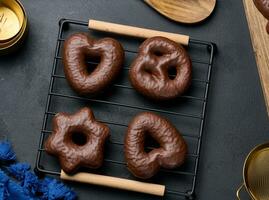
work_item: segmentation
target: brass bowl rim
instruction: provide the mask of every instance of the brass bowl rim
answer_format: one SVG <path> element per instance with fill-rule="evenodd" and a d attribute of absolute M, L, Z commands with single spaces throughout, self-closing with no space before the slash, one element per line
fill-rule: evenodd
<path fill-rule="evenodd" d="M 250 196 L 253 200 L 258 200 L 254 195 L 251 188 L 249 186 L 247 179 L 247 170 L 250 164 L 253 159 L 254 154 L 255 154 L 262 151 L 263 150 L 269 148 L 269 142 L 265 142 L 267 143 L 264 143 L 254 147 L 249 153 L 245 160 L 243 170 L 243 179 L 245 187 Z"/>
<path fill-rule="evenodd" d="M 25 33 L 27 27 L 27 23 L 26 22 L 24 26 L 23 27 L 23 28 L 15 38 L 9 42 L 8 41 L 7 45 L 8 46 L 0 47 L 0 51 L 5 50 L 17 44 L 21 39 Z"/>
<path fill-rule="evenodd" d="M 28 24 L 28 20 L 26 12 L 23 6 L 19 0 L 15 0 L 20 6 L 21 7 L 24 14 L 24 18 L 21 29 L 20 30 L 15 36 L 11 38 L 12 39 L 6 42 L 7 46 L 1 47 L 0 48 L 0 52 L 8 49 L 12 47 L 18 43 L 22 38 L 26 31 Z"/>
<path fill-rule="evenodd" d="M 22 4 L 19 0 L 12 0 L 12 1 L 17 3 L 19 6 L 23 14 L 23 24 L 22 22 L 16 34 L 13 36 L 7 39 L 1 40 L 0 38 L 0 43 L 7 43 L 11 41 L 19 35 L 24 27 L 25 21 L 26 20 L 27 20 L 26 10 L 25 10 L 23 5 Z M 9 9 L 13 11 L 12 8 L 7 7 L 9 8 Z"/>

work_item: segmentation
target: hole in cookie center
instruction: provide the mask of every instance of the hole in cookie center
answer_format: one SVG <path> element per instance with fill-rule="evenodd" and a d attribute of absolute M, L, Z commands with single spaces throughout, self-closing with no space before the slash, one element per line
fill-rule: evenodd
<path fill-rule="evenodd" d="M 145 72 L 149 74 L 152 74 L 152 70 L 151 67 L 147 66 L 145 66 L 144 69 Z"/>
<path fill-rule="evenodd" d="M 147 132 L 145 134 L 144 150 L 147 154 L 148 153 L 154 149 L 160 148 L 160 144 Z"/>
<path fill-rule="evenodd" d="M 170 66 L 168 69 L 168 76 L 170 80 L 174 80 L 177 74 L 177 71 L 176 66 Z"/>
<path fill-rule="evenodd" d="M 153 50 L 153 54 L 158 57 L 160 57 L 164 55 L 164 53 L 162 51 L 158 50 Z"/>
<path fill-rule="evenodd" d="M 87 135 L 81 132 L 72 132 L 71 134 L 71 138 L 73 143 L 79 146 L 82 146 L 86 144 L 88 140 L 88 139 Z"/>
<path fill-rule="evenodd" d="M 87 58 L 86 56 L 85 63 L 86 61 L 87 70 L 88 74 L 91 74 L 96 68 L 99 64 L 101 60 L 101 57 L 99 56 L 88 56 Z"/>

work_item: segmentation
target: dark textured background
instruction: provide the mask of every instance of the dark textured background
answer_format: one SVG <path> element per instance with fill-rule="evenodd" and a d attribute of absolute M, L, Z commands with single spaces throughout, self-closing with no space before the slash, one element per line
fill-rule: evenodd
<path fill-rule="evenodd" d="M 17 54 L 0 58 L 0 90 L 1 94 L 0 105 L 0 127 L 1 133 L 6 134 L 13 143 L 19 159 L 34 164 L 49 83 L 58 28 L 58 20 L 63 17 L 84 20 L 85 22 L 89 18 L 93 18 L 126 24 L 188 34 L 192 37 L 215 42 L 218 47 L 218 51 L 213 68 L 212 83 L 210 90 L 208 112 L 202 149 L 202 153 L 197 190 L 197 199 L 201 200 L 216 199 L 235 199 L 235 192 L 242 179 L 242 170 L 243 162 L 248 152 L 256 145 L 268 141 L 269 124 L 251 43 L 246 20 L 243 10 L 243 6 L 241 0 L 220 0 L 213 15 L 204 23 L 193 26 L 186 26 L 169 21 L 155 12 L 141 1 L 135 0 L 58 0 L 53 1 L 47 0 L 22 0 L 29 16 L 30 30 L 29 36 L 24 47 Z M 73 184 L 81 199 L 142 199 L 143 195 L 135 194 L 129 195 L 125 192 L 92 186 L 78 185 Z"/>

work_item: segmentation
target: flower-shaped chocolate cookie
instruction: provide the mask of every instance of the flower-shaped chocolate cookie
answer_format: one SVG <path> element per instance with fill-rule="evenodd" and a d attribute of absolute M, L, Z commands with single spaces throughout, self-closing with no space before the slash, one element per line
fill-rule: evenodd
<path fill-rule="evenodd" d="M 94 116 L 92 111 L 88 108 L 83 108 L 76 113 L 72 115 L 65 113 L 57 113 L 53 119 L 53 129 L 52 133 L 46 141 L 45 146 L 46 151 L 50 154 L 54 155 L 58 157 L 62 168 L 66 173 L 74 173 L 81 167 L 94 168 L 98 168 L 102 165 L 103 161 L 104 153 L 104 144 L 106 139 L 109 135 L 109 130 L 108 126 L 97 121 Z"/>

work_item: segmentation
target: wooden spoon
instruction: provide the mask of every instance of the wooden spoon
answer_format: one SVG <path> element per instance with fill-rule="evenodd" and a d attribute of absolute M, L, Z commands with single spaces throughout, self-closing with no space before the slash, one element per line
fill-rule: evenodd
<path fill-rule="evenodd" d="M 147 4 L 156 10 L 163 15 L 173 20 L 178 22 L 190 24 L 195 23 L 202 21 L 208 17 L 210 16 L 214 9 L 216 4 L 216 0 L 144 0 Z"/>

